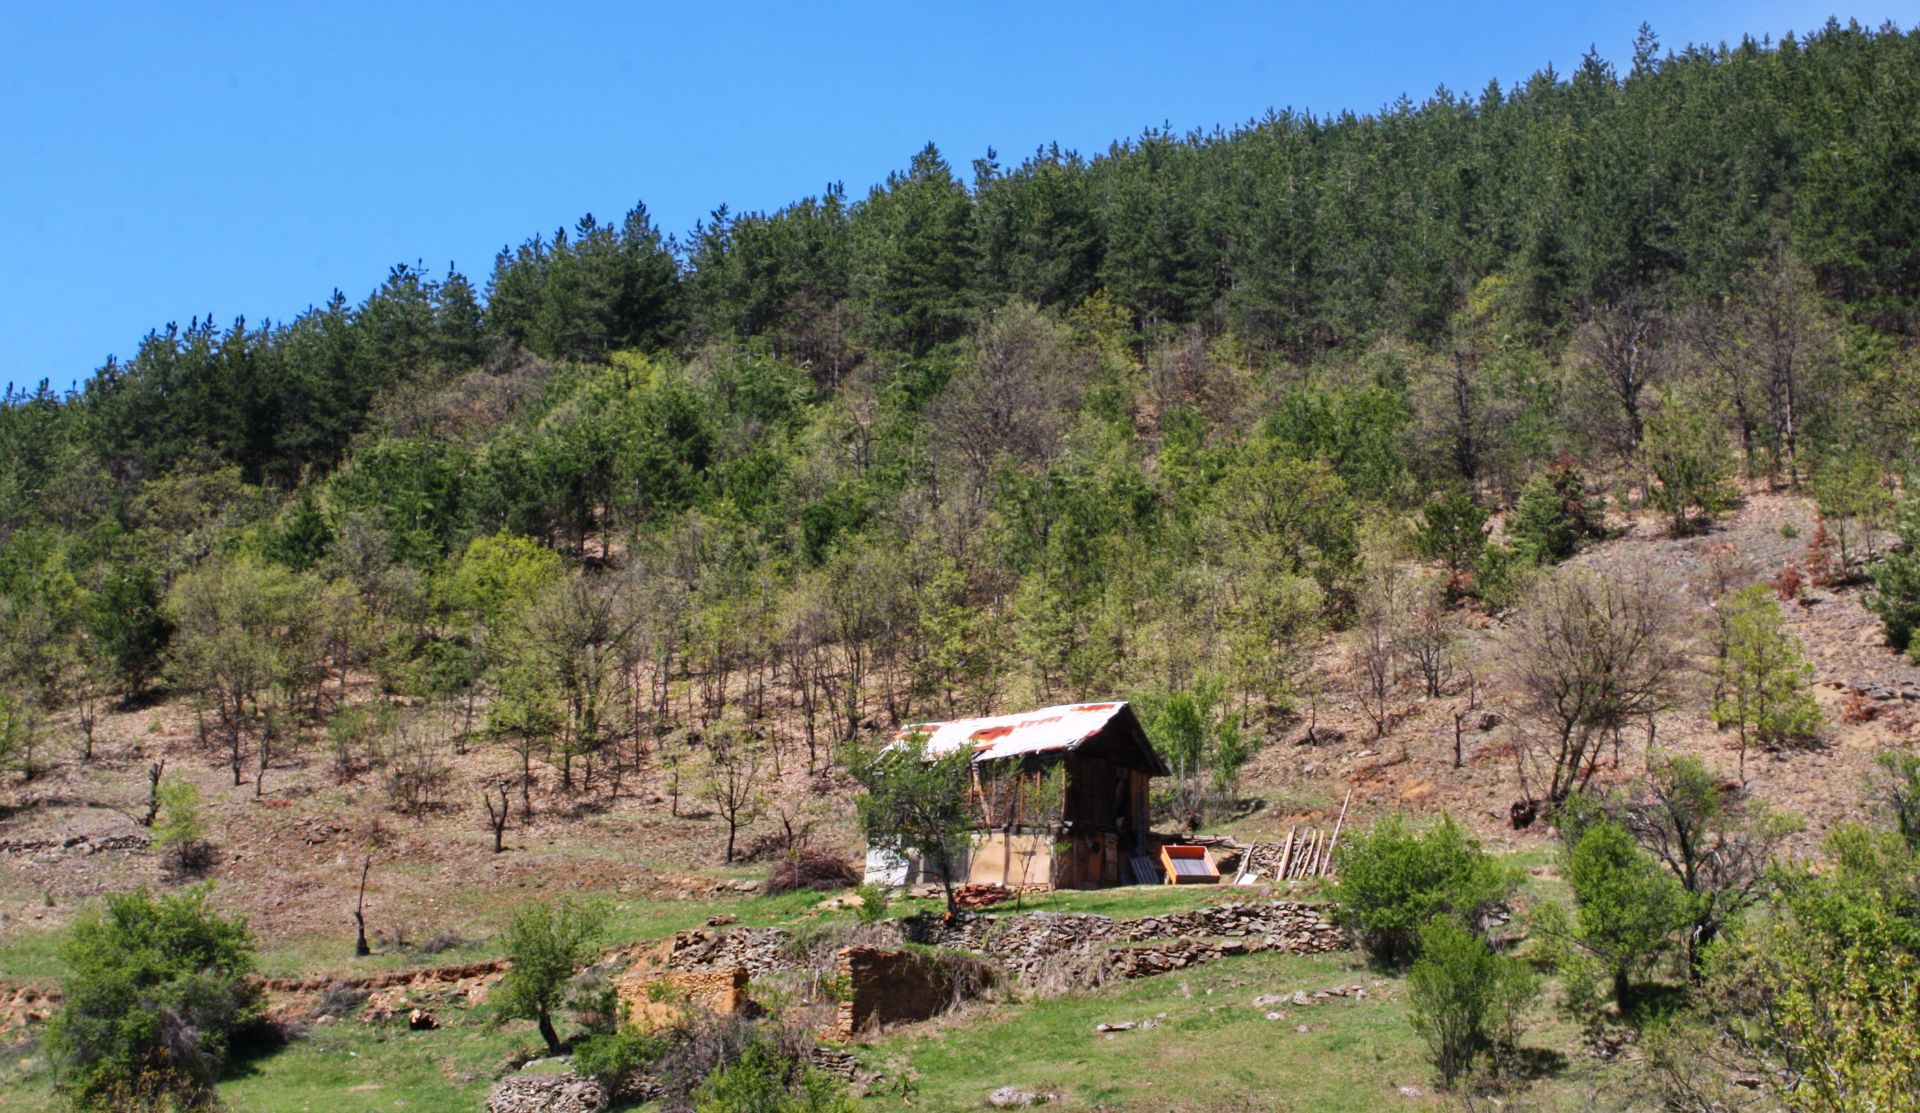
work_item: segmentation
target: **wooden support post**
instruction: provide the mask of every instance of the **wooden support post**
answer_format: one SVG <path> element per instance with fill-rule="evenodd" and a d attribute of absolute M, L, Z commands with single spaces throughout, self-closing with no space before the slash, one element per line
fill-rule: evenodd
<path fill-rule="evenodd" d="M 1351 800 L 1354 790 L 1350 787 L 1343 802 L 1342 810 L 1338 818 L 1329 843 L 1327 854 L 1327 861 L 1330 868 L 1333 851 L 1336 846 Z"/>
<path fill-rule="evenodd" d="M 1285 846 L 1280 863 L 1276 871 L 1276 881 L 1285 881 L 1293 856 L 1295 836 L 1297 831 L 1297 825 L 1289 830 Z"/>

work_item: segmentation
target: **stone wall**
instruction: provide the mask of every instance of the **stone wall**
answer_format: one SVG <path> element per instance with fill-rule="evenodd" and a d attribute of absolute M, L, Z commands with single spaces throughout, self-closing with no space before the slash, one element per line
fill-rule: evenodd
<path fill-rule="evenodd" d="M 613 979 L 614 988 L 632 1023 L 645 1030 L 677 1019 L 683 1004 L 691 1004 L 717 1014 L 728 1015 L 745 1010 L 749 1004 L 746 994 L 750 974 L 744 967 L 730 966 L 704 970 L 680 971 L 634 971 Z"/>
<path fill-rule="evenodd" d="M 893 922 L 901 940 L 976 954 L 1023 982 L 1067 959 L 1079 972 L 1126 977 L 1151 975 L 1228 955 L 1274 950 L 1296 953 L 1322 953 L 1347 949 L 1346 936 L 1315 905 L 1280 900 L 1213 905 L 1180 913 L 1120 920 L 1094 914 L 961 912 L 951 920 L 929 914 Z M 675 971 L 739 967 L 754 976 L 797 967 L 792 934 L 776 929 L 722 931 L 702 930 L 676 934 L 664 954 L 664 966 Z"/>
<path fill-rule="evenodd" d="M 932 915 L 903 921 L 908 938 L 916 942 L 972 951 L 987 956 L 1023 980 L 1060 956 L 1085 954 L 1118 944 L 1154 942 L 1162 954 L 1187 958 L 1170 964 L 1122 955 L 1114 972 L 1135 977 L 1177 968 L 1224 954 L 1276 949 L 1296 953 L 1323 953 L 1347 948 L 1347 940 L 1316 906 L 1285 901 L 1217 905 L 1169 915 L 1123 920 L 1088 914 L 1032 913 L 1003 916 L 990 913 L 961 914 L 950 921 Z M 1225 944 L 1207 943 L 1212 937 L 1229 941 Z"/>
<path fill-rule="evenodd" d="M 963 996 L 979 990 L 984 979 L 965 966 L 967 960 L 909 950 L 860 946 L 843 948 L 837 952 L 837 972 L 842 986 L 836 1021 L 836 1037 L 847 1040 L 874 1026 L 927 1019 L 951 1008 Z"/>
<path fill-rule="evenodd" d="M 752 976 L 793 968 L 794 959 L 790 952 L 793 934 L 780 929 L 739 929 L 729 930 L 698 929 L 675 933 L 659 960 L 670 970 L 689 971 L 722 967 L 738 967 Z"/>

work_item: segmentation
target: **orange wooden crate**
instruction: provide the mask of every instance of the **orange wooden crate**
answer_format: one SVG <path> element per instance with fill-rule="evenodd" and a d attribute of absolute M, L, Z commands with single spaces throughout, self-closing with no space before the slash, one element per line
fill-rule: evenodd
<path fill-rule="evenodd" d="M 1221 877 L 1206 848 L 1202 846 L 1167 845 L 1162 847 L 1161 857 L 1167 884 L 1218 884 Z"/>

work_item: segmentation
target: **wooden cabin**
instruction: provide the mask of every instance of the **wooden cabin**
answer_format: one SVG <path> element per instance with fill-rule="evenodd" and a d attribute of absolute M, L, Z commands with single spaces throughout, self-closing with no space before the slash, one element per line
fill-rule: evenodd
<path fill-rule="evenodd" d="M 1131 859 L 1148 851 L 1151 778 L 1169 774 L 1168 766 L 1151 745 L 1137 716 L 1124 701 L 1065 705 L 1009 715 L 910 725 L 900 729 L 900 739 L 923 734 L 928 756 L 947 755 L 963 747 L 974 752 L 970 794 L 977 825 L 960 881 L 1026 887 L 1092 887 L 1132 881 Z M 867 879 L 895 885 L 939 880 L 933 866 L 873 848 L 868 853 Z"/>

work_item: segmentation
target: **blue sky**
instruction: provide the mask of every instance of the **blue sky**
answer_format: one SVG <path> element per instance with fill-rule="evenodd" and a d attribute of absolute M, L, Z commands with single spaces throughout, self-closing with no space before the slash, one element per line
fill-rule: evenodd
<path fill-rule="evenodd" d="M 1150 125 L 1229 126 L 1274 108 L 1371 111 L 1404 92 L 1418 100 L 1440 85 L 1477 92 L 1492 77 L 1509 84 L 1549 63 L 1567 73 L 1590 44 L 1619 62 L 1645 18 L 1669 47 L 1817 27 L 1835 10 L 1812 3 L 1364 4 L 577 4 L 84 4 L 12 0 L 0 39 L 0 382 L 72 384 L 153 327 L 198 316 L 288 319 L 338 287 L 357 302 L 399 261 L 458 266 L 482 285 L 497 249 L 591 213 L 610 219 L 643 199 L 666 231 L 683 233 L 721 201 L 738 210 L 774 207 L 840 180 L 856 198 L 930 139 L 961 169 L 992 146 L 1011 162 L 1051 140 L 1091 154 Z M 1870 0 L 1877 6 L 1836 13 L 1870 25 L 1920 22 L 1920 1 Z"/>

